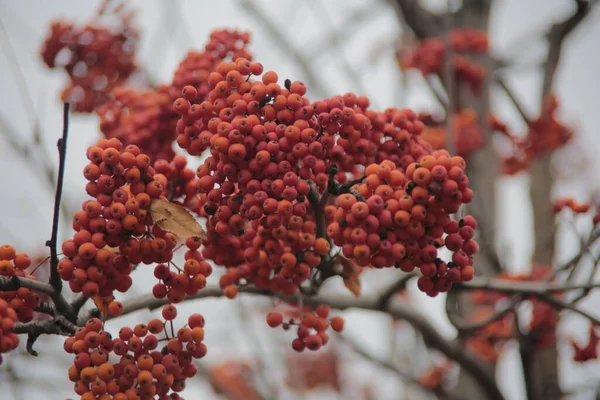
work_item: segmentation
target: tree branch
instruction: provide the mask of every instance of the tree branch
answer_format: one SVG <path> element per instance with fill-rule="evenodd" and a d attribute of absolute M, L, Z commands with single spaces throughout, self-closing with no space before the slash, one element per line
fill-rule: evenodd
<path fill-rule="evenodd" d="M 338 335 L 341 340 L 352 348 L 352 350 L 363 358 L 392 372 L 398 376 L 403 381 L 408 384 L 416 387 L 433 395 L 439 399 L 454 399 L 456 398 L 447 393 L 438 391 L 421 383 L 418 378 L 406 371 L 402 370 L 395 365 L 388 361 L 380 359 L 370 354 L 354 341 L 350 339 L 345 335 Z"/>
<path fill-rule="evenodd" d="M 525 111 L 521 103 L 517 98 L 515 94 L 508 86 L 505 80 L 501 76 L 496 76 L 495 81 L 503 90 L 511 101 L 513 105 L 525 123 L 527 123 L 530 121 L 530 117 L 528 115 Z"/>
<path fill-rule="evenodd" d="M 439 36 L 443 31 L 444 24 L 441 16 L 435 14 L 427 10 L 419 4 L 419 0 L 390 0 L 395 9 L 399 19 L 401 19 L 401 25 L 408 24 L 419 39 L 435 36 Z"/>
<path fill-rule="evenodd" d="M 63 112 L 63 128 L 62 137 L 58 140 L 57 145 L 59 152 L 59 164 L 56 189 L 51 237 L 45 244 L 49 247 L 51 252 L 50 263 L 50 275 L 49 282 L 55 290 L 51 295 L 58 311 L 70 320 L 74 320 L 76 317 L 72 311 L 71 307 L 65 300 L 61 294 L 62 290 L 62 281 L 58 273 L 57 268 L 59 262 L 57 249 L 59 221 L 62 194 L 65 170 L 66 155 L 69 123 L 69 103 L 64 103 Z"/>
<path fill-rule="evenodd" d="M 328 304 L 333 308 L 341 310 L 356 308 L 375 311 L 385 312 L 397 319 L 405 320 L 421 333 L 426 343 L 431 347 L 439 351 L 447 357 L 455 361 L 477 381 L 490 400 L 502 400 L 503 396 L 496 384 L 493 376 L 487 373 L 481 362 L 466 351 L 460 343 L 451 342 L 441 335 L 433 325 L 419 312 L 404 302 L 398 301 L 391 302 L 388 308 L 382 310 L 379 306 L 379 297 L 371 296 L 364 296 L 356 298 L 350 296 L 335 294 L 323 294 L 316 296 L 308 296 L 304 297 L 304 303 L 314 307 L 321 304 Z M 124 315 L 143 309 L 154 310 L 169 303 L 167 299 L 156 299 L 151 294 L 138 297 L 124 303 Z M 240 288 L 240 293 L 274 296 L 292 304 L 297 303 L 298 298 L 274 294 L 268 291 L 261 291 L 252 287 Z M 188 297 L 186 301 L 203 298 L 223 296 L 222 290 L 216 287 L 205 287 L 197 295 Z M 89 315 L 94 315 L 93 309 Z M 85 319 L 80 319 L 81 324 Z"/>

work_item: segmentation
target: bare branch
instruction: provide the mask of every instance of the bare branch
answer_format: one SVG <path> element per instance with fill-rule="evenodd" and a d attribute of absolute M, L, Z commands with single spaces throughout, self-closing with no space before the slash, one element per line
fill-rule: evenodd
<path fill-rule="evenodd" d="M 517 98 L 515 94 L 508 86 L 504 79 L 500 76 L 496 76 L 495 82 L 501 87 L 511 101 L 513 105 L 520 115 L 524 122 L 528 123 L 530 120 L 530 118 L 525 111 L 521 103 Z"/>
<path fill-rule="evenodd" d="M 584 290 L 598 288 L 600 287 L 600 283 L 571 284 L 551 283 L 543 281 L 521 282 L 512 281 L 495 278 L 483 278 L 476 277 L 471 282 L 457 283 L 455 284 L 457 288 L 467 290 L 484 289 L 492 291 L 514 294 L 534 295 L 537 296 L 555 292 L 563 292 L 577 290 Z"/>
<path fill-rule="evenodd" d="M 27 288 L 40 293 L 44 293 L 54 297 L 55 293 L 55 288 L 48 283 L 43 282 L 23 277 L 19 277 L 14 274 L 11 278 L 4 277 L 0 277 L 0 291 L 12 291 L 17 290 L 21 287 Z"/>
<path fill-rule="evenodd" d="M 494 377 L 488 373 L 481 362 L 466 351 L 460 343 L 449 341 L 439 333 L 423 314 L 404 302 L 398 301 L 392 302 L 387 309 L 379 309 L 379 297 L 367 296 L 355 298 L 348 295 L 330 294 L 323 294 L 316 296 L 308 296 L 304 298 L 304 303 L 313 307 L 322 304 L 328 304 L 333 308 L 342 310 L 356 308 L 375 311 L 386 312 L 396 319 L 405 320 L 421 333 L 426 343 L 446 356 L 460 364 L 462 368 L 476 380 L 489 400 L 502 400 L 503 396 L 495 382 Z M 156 299 L 151 294 L 141 296 L 124 303 L 124 315 L 143 309 L 154 310 L 168 303 L 168 299 Z M 277 297 L 287 302 L 294 304 L 299 300 L 295 297 L 289 297 L 264 291 L 260 291 L 255 288 L 249 287 L 240 289 L 240 293 L 257 294 Z M 197 295 L 186 298 L 186 301 L 202 298 L 222 296 L 222 290 L 216 287 L 205 287 Z M 84 319 L 79 322 L 83 323 Z"/>
<path fill-rule="evenodd" d="M 58 232 L 61 201 L 65 170 L 66 155 L 69 124 L 69 103 L 64 103 L 63 112 L 63 128 L 62 137 L 58 140 L 57 145 L 59 152 L 59 166 L 58 170 L 56 191 L 54 203 L 54 208 L 51 238 L 46 242 L 46 246 L 50 248 L 51 255 L 50 260 L 50 275 L 49 282 L 55 290 L 53 294 L 51 295 L 58 311 L 68 318 L 74 320 L 76 317 L 73 312 L 71 307 L 61 295 L 62 289 L 62 281 L 57 271 L 58 261 L 58 253 L 57 249 L 58 243 Z"/>
<path fill-rule="evenodd" d="M 405 289 L 409 281 L 414 278 L 418 276 L 416 273 L 409 273 L 405 274 L 400 278 L 386 290 L 382 293 L 379 299 L 379 308 L 383 309 L 387 308 L 388 305 L 393 296 L 401 290 Z"/>
<path fill-rule="evenodd" d="M 339 338 L 345 343 L 351 347 L 354 352 L 355 352 L 363 358 L 394 373 L 403 381 L 408 384 L 416 387 L 433 395 L 437 398 L 444 399 L 454 399 L 455 397 L 451 396 L 447 393 L 441 393 L 433 389 L 422 384 L 419 379 L 407 371 L 402 370 L 395 365 L 388 361 L 380 359 L 370 354 L 354 341 L 346 335 L 339 335 Z"/>
<path fill-rule="evenodd" d="M 421 6 L 419 0 L 390 0 L 395 9 L 398 16 L 401 21 L 401 25 L 407 24 L 419 39 L 435 36 L 439 36 L 443 30 L 444 24 L 441 16 L 432 13 Z"/>
<path fill-rule="evenodd" d="M 455 312 L 447 309 L 447 314 L 450 319 L 450 321 L 456 328 L 460 334 L 471 333 L 476 334 L 474 331 L 481 329 L 490 324 L 502 318 L 511 312 L 515 312 L 515 308 L 522 299 L 519 297 L 512 300 L 510 305 L 497 311 L 488 317 L 480 321 L 472 322 L 467 321 Z M 446 302 L 446 306 L 447 308 L 456 303 L 454 302 Z"/>

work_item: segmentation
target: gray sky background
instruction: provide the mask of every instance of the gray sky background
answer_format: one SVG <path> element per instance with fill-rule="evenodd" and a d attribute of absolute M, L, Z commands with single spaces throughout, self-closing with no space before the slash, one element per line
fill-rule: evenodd
<path fill-rule="evenodd" d="M 317 89 L 309 87 L 309 96 L 342 94 L 348 91 L 369 95 L 375 107 L 409 107 L 419 110 L 436 110 L 436 104 L 416 73 L 400 77 L 391 46 L 400 33 L 394 13 L 383 0 L 330 0 L 286 1 L 265 0 L 254 2 L 279 28 L 281 35 L 306 58 L 322 85 Z M 82 23 L 92 16 L 98 1 L 0 0 L 0 94 L 0 115 L 17 134 L 22 143 L 31 143 L 37 117 L 47 153 L 57 162 L 55 143 L 61 131 L 61 104 L 58 97 L 66 75 L 46 69 L 37 53 L 51 21 L 62 16 Z M 138 59 L 158 82 L 170 81 L 173 71 L 188 49 L 201 48 L 212 29 L 232 26 L 253 32 L 251 50 L 265 67 L 277 71 L 280 77 L 305 80 L 305 74 L 238 1 L 137 1 L 131 2 L 139 9 L 138 20 L 143 35 Z M 561 154 L 560 166 L 569 166 L 555 192 L 585 201 L 598 188 L 600 139 L 597 130 L 600 123 L 598 104 L 600 57 L 600 14 L 598 6 L 582 26 L 569 37 L 555 84 L 561 102 L 560 115 L 577 130 L 577 139 Z M 573 0 L 496 0 L 491 21 L 491 41 L 494 54 L 515 57 L 521 66 L 507 77 L 531 115 L 538 113 L 539 71 L 535 67 L 546 51 L 541 38 L 550 24 L 573 12 Z M 185 309 L 203 313 L 207 319 L 208 363 L 263 354 L 269 380 L 274 383 L 284 379 L 278 355 L 285 355 L 292 336 L 284 332 L 265 329 L 264 313 L 270 303 L 243 298 L 234 302 L 223 300 L 206 300 L 186 305 Z M 2 218 L 0 222 L 0 243 L 10 243 L 31 254 L 44 254 L 43 245 L 50 232 L 53 199 L 39 172 L 39 157 L 24 161 L 14 154 L 0 134 L 0 170 Z M 499 241 L 505 263 L 514 271 L 527 270 L 531 252 L 531 221 L 529 204 L 524 199 L 527 192 L 527 174 L 500 180 Z M 12 357 L 15 374 L 31 379 L 15 390 L 6 382 L 6 366 L 0 366 L 0 391 L 6 399 L 16 398 L 19 390 L 30 398 L 44 398 L 45 387 L 30 384 L 36 379 L 47 378 L 56 388 L 56 399 L 72 395 L 67 378 L 68 357 L 60 355 L 61 338 L 45 338 L 37 343 L 42 357 L 35 361 L 16 355 Z M 72 116 L 64 197 L 73 210 L 85 199 L 84 180 L 81 171 L 86 162 L 85 149 L 99 137 L 96 116 Z M 352 399 L 367 382 L 375 381 L 377 398 L 394 399 L 403 386 L 390 374 L 350 355 L 343 357 L 344 371 L 353 371 L 345 380 L 344 398 Z M 342 314 L 347 318 L 348 335 L 358 340 L 377 356 L 389 355 L 390 338 L 387 319 L 380 315 L 351 311 Z M 597 362 L 574 366 L 568 345 L 562 349 L 561 379 L 566 389 L 600 384 Z M 511 345 L 498 366 L 502 389 L 510 400 L 524 399 L 516 350 Z M 443 298 L 430 299 L 412 290 L 411 299 L 449 336 L 455 334 L 444 316 Z M 561 337 L 571 335 L 585 341 L 588 327 L 576 316 L 566 316 L 561 325 Z M 523 126 L 506 98 L 500 93 L 494 97 L 495 111 L 517 129 Z M 364 275 L 363 290 L 367 293 L 385 285 L 390 271 L 378 271 Z M 215 398 L 208 385 L 195 379 L 186 393 L 188 398 Z M 568 259 L 576 249 L 572 236 L 567 233 L 560 244 L 559 261 Z M 239 312 L 249 315 L 251 329 L 257 333 L 259 344 L 242 334 L 249 327 L 238 321 Z M 409 334 L 399 334 L 400 352 L 414 348 Z M 138 276 L 134 288 L 140 294 L 153 280 L 147 276 Z M 112 327 L 150 317 L 149 312 L 118 320 Z M 351 26 L 342 26 L 345 19 L 363 9 L 363 18 Z M 339 32 L 340 47 L 325 49 L 323 44 Z M 594 295 L 585 304 L 586 310 L 597 311 L 600 297 Z M 417 369 L 426 368 L 428 361 L 419 356 L 411 365 Z M 444 0 L 425 1 L 432 9 L 443 9 Z M 337 398 L 324 392 L 316 392 L 309 398 Z M 332 282 L 328 290 L 344 291 L 340 282 Z M 14 69 L 13 49 L 19 70 Z M 281 398 L 295 398 L 289 393 Z M 61 230 L 64 237 L 71 233 Z M 341 346 L 334 340 L 331 346 Z"/>

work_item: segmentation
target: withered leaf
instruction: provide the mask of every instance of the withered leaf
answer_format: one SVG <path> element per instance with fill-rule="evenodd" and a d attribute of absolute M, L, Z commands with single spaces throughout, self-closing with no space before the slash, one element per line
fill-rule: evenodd
<path fill-rule="evenodd" d="M 181 238 L 198 237 L 206 240 L 206 234 L 200 225 L 186 208 L 177 204 L 161 199 L 153 199 L 150 205 L 150 210 L 153 221 L 157 226 L 165 231 L 172 233 Z"/>
<path fill-rule="evenodd" d="M 336 261 L 342 265 L 343 269 L 342 273 L 344 286 L 356 297 L 359 297 L 361 293 L 361 285 L 360 281 L 359 276 L 362 271 L 361 268 L 352 261 L 340 255 L 336 256 Z"/>

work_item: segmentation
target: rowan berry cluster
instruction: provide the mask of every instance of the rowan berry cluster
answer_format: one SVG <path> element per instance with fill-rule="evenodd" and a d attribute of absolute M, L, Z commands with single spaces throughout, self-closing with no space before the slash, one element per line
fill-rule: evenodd
<path fill-rule="evenodd" d="M 246 32 L 242 32 L 235 30 L 222 29 L 211 32 L 208 42 L 205 44 L 204 51 L 189 51 L 175 72 L 172 84 L 173 87 L 181 90 L 186 86 L 192 86 L 196 91 L 194 96 L 188 93 L 186 97 L 199 103 L 205 99 L 211 89 L 208 80 L 210 74 L 215 71 L 217 65 L 223 61 L 228 60 L 234 61 L 239 58 L 251 59 L 252 55 L 246 48 L 250 40 L 250 34 Z"/>
<path fill-rule="evenodd" d="M 467 28 L 459 28 L 450 32 L 449 41 L 452 51 L 452 67 L 457 80 L 467 83 L 473 92 L 477 93 L 487 72 L 484 67 L 476 62 L 469 59 L 465 54 L 482 54 L 488 51 L 489 45 L 487 36 L 485 32 Z M 417 46 L 405 52 L 399 52 L 399 64 L 402 69 L 418 69 L 423 75 L 442 74 L 447 48 L 444 38 L 429 38 L 424 40 Z"/>
<path fill-rule="evenodd" d="M 10 352 L 18 346 L 20 341 L 19 336 L 15 334 L 13 330 L 18 318 L 17 313 L 6 300 L 0 298 L 0 364 L 2 364 L 2 353 Z"/>
<path fill-rule="evenodd" d="M 58 271 L 62 279 L 69 282 L 70 289 L 76 293 L 82 292 L 87 297 L 110 296 L 115 289 L 123 293 L 133 284 L 130 275 L 134 264 L 170 261 L 177 239 L 174 235 L 163 231 L 156 227 L 150 231 L 153 221 L 149 208 L 152 200 L 160 197 L 164 189 L 160 182 L 154 179 L 155 171 L 148 156 L 141 153 L 138 147 L 134 145 L 123 146 L 119 140 L 114 139 L 100 139 L 97 145 L 87 149 L 87 157 L 90 162 L 84 169 L 83 173 L 88 182 L 86 192 L 96 200 L 85 200 L 80 211 L 76 212 L 73 218 L 73 228 L 76 232 L 71 240 L 65 241 L 61 247 L 65 257 L 58 263 Z M 113 310 L 117 313 L 119 308 L 117 304 Z"/>
<path fill-rule="evenodd" d="M 344 325 L 344 320 L 340 317 L 333 317 L 329 319 L 331 308 L 327 305 L 319 305 L 314 311 L 306 309 L 298 323 L 293 318 L 284 322 L 284 316 L 279 312 L 271 312 L 267 314 L 266 319 L 268 325 L 273 328 L 281 326 L 285 330 L 289 330 L 292 326 L 297 326 L 297 337 L 293 340 L 291 345 L 294 350 L 298 352 L 302 352 L 306 349 L 316 351 L 327 344 L 329 340 L 329 336 L 326 332 L 329 327 L 336 332 L 342 332 Z"/>
<path fill-rule="evenodd" d="M 573 213 L 578 214 L 585 214 L 590 210 L 591 206 L 589 203 L 577 203 L 574 199 L 570 198 L 560 198 L 555 200 L 552 206 L 555 214 L 559 213 L 565 209 L 570 209 Z"/>
<path fill-rule="evenodd" d="M 182 301 L 186 295 L 196 295 L 198 291 L 206 286 L 206 278 L 212 274 L 212 266 L 207 262 L 198 250 L 201 244 L 200 239 L 196 237 L 186 239 L 185 244 L 188 249 L 184 255 L 185 261 L 182 268 L 177 267 L 172 263 L 167 264 L 163 263 L 156 265 L 154 269 L 154 276 L 161 281 L 154 285 L 152 292 L 155 298 L 166 298 L 172 303 L 178 303 Z"/>
<path fill-rule="evenodd" d="M 260 81 L 250 78 L 263 72 L 262 66 L 240 57 L 234 62 L 220 63 L 208 79 L 211 89 L 205 101 L 199 104 L 191 104 L 190 100 L 195 93 L 184 88 L 184 96 L 175 101 L 174 109 L 182 115 L 178 125 L 178 144 L 194 156 L 210 148 L 210 155 L 197 170 L 197 188 L 203 203 L 202 214 L 208 218 L 207 240 L 203 256 L 229 268 L 220 283 L 223 289 L 244 280 L 260 288 L 291 295 L 329 255 L 331 238 L 337 246 L 344 246 L 346 257 L 360 258 L 360 265 L 392 266 L 406 255 L 399 244 L 390 252 L 400 230 L 408 241 L 406 225 L 414 226 L 414 240 L 422 240 L 415 248 L 434 247 L 428 241 L 441 238 L 448 214 L 457 211 L 461 204 L 469 202 L 472 196 L 464 170 L 464 159 L 451 159 L 445 151 L 430 157 L 431 147 L 419 136 L 425 127 L 413 111 L 389 109 L 382 113 L 368 110 L 368 99 L 349 94 L 309 104 L 304 84 L 287 80 L 282 88 L 274 71 L 265 72 Z M 332 232 L 322 232 L 328 228 L 315 217 L 344 190 L 350 208 L 357 199 L 351 192 L 355 183 L 364 201 L 357 202 L 356 215 L 349 220 L 357 228 L 366 219 L 365 237 L 379 229 L 378 215 L 397 189 L 397 196 L 413 196 L 424 215 L 431 209 L 426 225 L 409 215 L 406 224 L 400 227 L 386 226 L 393 236 L 379 239 L 372 252 L 364 242 L 345 242 L 338 221 L 330 220 Z M 416 184 L 404 171 L 425 156 L 430 170 L 438 164 L 435 181 L 430 173 Z M 461 267 L 466 267 L 464 278 L 469 277 L 471 259 L 462 252 L 455 255 Z M 427 263 L 413 257 L 412 247 L 406 264 Z M 366 198 L 373 196 L 371 206 L 377 212 L 370 218 Z M 429 230 L 437 218 L 441 221 L 432 236 Z M 348 178 L 362 176 L 357 182 L 348 182 Z M 377 161 L 383 161 L 381 165 L 365 168 Z M 332 219 L 336 212 L 327 212 Z M 332 195 L 323 202 L 318 199 Z M 383 250 L 377 253 L 381 241 Z M 368 178 L 369 184 L 359 183 Z"/>
<path fill-rule="evenodd" d="M 417 265 L 423 273 L 418 282 L 419 288 L 431 296 L 449 290 L 453 282 L 470 280 L 474 276 L 472 255 L 479 249 L 473 238 L 476 221 L 468 216 L 459 221 L 449 219 L 449 213 L 458 210 L 463 201 L 468 202 L 472 196 L 464 170 L 465 162 L 461 157 L 451 157 L 444 151 L 420 158 L 419 163 L 411 163 L 404 174 L 390 161 L 370 165 L 366 168 L 364 181 L 355 189 L 360 198 L 351 193 L 339 195 L 336 206 L 329 206 L 326 213 L 328 220 L 327 233 L 335 245 L 342 248 L 342 254 L 347 258 L 352 259 L 360 266 L 373 265 L 376 269 L 394 265 L 406 272 L 411 272 Z M 438 248 L 444 245 L 453 252 L 452 263 L 446 263 L 438 257 Z M 444 233 L 449 235 L 443 240 Z"/>
<path fill-rule="evenodd" d="M 111 92 L 106 103 L 96 109 L 101 121 L 99 126 L 106 138 L 118 138 L 124 145 L 134 144 L 138 146 L 144 154 L 148 155 L 154 160 L 162 159 L 171 161 L 175 155 L 172 144 L 176 136 L 176 125 L 179 115 L 173 111 L 173 102 L 177 99 L 184 88 L 188 99 L 195 103 L 201 103 L 209 92 L 208 77 L 214 70 L 217 64 L 226 59 L 235 59 L 239 57 L 252 57 L 246 48 L 250 38 L 248 33 L 223 29 L 212 32 L 203 52 L 189 52 L 180 64 L 170 85 L 161 85 L 155 89 L 144 91 L 128 88 L 117 88 Z"/>
<path fill-rule="evenodd" d="M 0 298 L 7 302 L 9 308 L 16 312 L 18 321 L 25 323 L 33 320 L 34 316 L 34 309 L 39 306 L 41 300 L 39 294 L 27 288 L 21 287 L 13 291 L 0 291 Z M 9 277 L 16 276 L 36 280 L 35 276 L 27 273 L 26 269 L 30 267 L 31 263 L 31 258 L 25 253 L 17 253 L 12 246 L 5 244 L 0 247 L 0 276 Z"/>
<path fill-rule="evenodd" d="M 100 119 L 100 128 L 105 137 L 118 139 L 125 145 L 133 144 L 139 147 L 142 153 L 146 154 L 154 160 L 163 159 L 169 161 L 176 155 L 171 146 L 176 137 L 175 124 L 178 116 L 172 109 L 173 98 L 177 97 L 179 90 L 166 85 L 162 85 L 154 90 L 142 91 L 129 88 L 118 88 L 111 92 L 106 103 L 95 109 Z"/>
<path fill-rule="evenodd" d="M 138 34 L 132 24 L 132 13 L 118 6 L 110 12 L 121 20 L 116 29 L 92 24 L 77 28 L 73 23 L 62 21 L 57 21 L 51 24 L 49 33 L 42 47 L 41 54 L 44 61 L 49 68 L 62 67 L 69 76 L 70 81 L 63 90 L 61 96 L 62 100 L 72 104 L 74 111 L 89 113 L 107 100 L 108 93 L 115 88 L 122 85 L 137 68 L 134 59 L 134 55 L 138 39 Z M 108 0 L 99 9 L 98 16 L 102 16 L 108 13 Z"/>
<path fill-rule="evenodd" d="M 153 178 L 160 182 L 164 189 L 162 195 L 169 199 L 176 199 L 183 198 L 183 201 L 186 206 L 193 201 L 198 201 L 195 182 L 196 176 L 195 171 L 187 167 L 187 158 L 183 156 L 177 155 L 170 163 L 165 159 L 158 159 L 153 166 L 156 173 Z M 194 204 L 190 204 L 190 209 L 195 210 Z"/>
<path fill-rule="evenodd" d="M 574 339 L 570 338 L 569 340 L 574 351 L 573 358 L 574 362 L 586 362 L 590 360 L 598 359 L 598 345 L 600 341 L 600 337 L 596 331 L 596 327 L 590 322 L 589 333 L 589 337 L 588 342 L 584 346 L 580 346 Z"/>
<path fill-rule="evenodd" d="M 483 145 L 483 138 L 481 130 L 477 120 L 477 116 L 474 110 L 470 109 L 464 109 L 452 115 L 451 120 L 452 130 L 453 148 L 458 156 L 466 157 Z M 448 147 L 448 133 L 446 129 L 442 124 L 442 121 L 437 121 L 431 115 L 423 114 L 419 116 L 427 126 L 420 136 L 425 140 L 436 150 L 444 149 Z"/>
<path fill-rule="evenodd" d="M 544 101 L 540 115 L 535 120 L 527 121 L 528 127 L 528 131 L 524 138 L 518 139 L 506 132 L 507 136 L 512 137 L 513 149 L 513 154 L 503 159 L 504 169 L 504 173 L 512 175 L 528 169 L 532 160 L 539 155 L 546 153 L 550 153 L 566 145 L 572 138 L 574 134 L 573 130 L 560 121 L 556 114 L 559 104 L 556 95 L 550 95 Z"/>
<path fill-rule="evenodd" d="M 186 379 L 196 375 L 198 369 L 192 360 L 204 357 L 207 347 L 203 344 L 204 336 L 204 318 L 199 314 L 191 314 L 187 324 L 174 333 L 172 321 L 178 313 L 174 305 L 166 305 L 161 312 L 164 320 L 154 319 L 147 324 L 138 324 L 134 328 L 124 327 L 119 331 L 118 338 L 113 339 L 109 332 L 104 331 L 102 321 L 96 318 L 90 319 L 85 326 L 79 328 L 74 336 L 66 339 L 64 346 L 66 352 L 75 354 L 73 364 L 69 369 L 69 379 L 75 383 L 75 391 L 83 400 L 92 399 L 114 399 L 125 400 L 133 398 L 169 400 L 181 398 L 176 394 L 184 390 Z M 118 358 L 117 362 L 109 362 L 111 355 Z M 171 335 L 165 326 L 170 325 Z M 164 334 L 165 338 L 160 338 L 156 335 Z"/>

